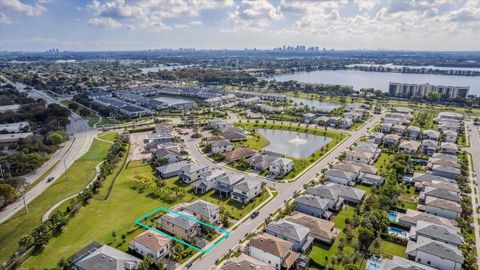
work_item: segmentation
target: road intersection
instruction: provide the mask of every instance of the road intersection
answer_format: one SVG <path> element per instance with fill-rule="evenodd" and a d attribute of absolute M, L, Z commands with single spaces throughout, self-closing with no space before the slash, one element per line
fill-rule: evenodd
<path fill-rule="evenodd" d="M 24 197 L 27 204 L 34 200 L 37 197 L 47 188 L 55 182 L 65 171 L 72 164 L 89 150 L 95 136 L 98 133 L 96 129 L 90 128 L 88 124 L 78 115 L 73 112 L 70 118 L 70 123 L 66 128 L 71 135 L 69 141 L 66 142 L 61 149 L 56 152 L 49 160 L 34 172 L 26 176 L 27 182 L 32 183 L 40 177 L 45 176 L 44 179 L 51 177 L 55 178 L 52 182 L 42 181 L 38 183 L 25 193 Z M 24 208 L 23 198 L 21 198 L 5 207 L 0 213 L 0 224 L 6 221 L 15 214 Z M 12 83 L 20 92 L 28 91 L 30 97 L 38 99 L 42 98 L 48 103 L 58 103 L 58 101 L 52 98 L 45 93 L 39 90 L 25 90 L 25 86 L 21 84 L 16 84 Z"/>
<path fill-rule="evenodd" d="M 367 135 L 369 129 L 375 125 L 381 118 L 381 115 L 376 115 L 368 120 L 364 126 L 358 130 L 351 133 L 351 136 L 343 141 L 335 148 L 328 153 L 319 161 L 307 170 L 291 183 L 274 183 L 278 193 L 277 197 L 272 200 L 259 211 L 259 215 L 254 219 L 248 219 L 234 230 L 229 237 L 209 253 L 205 255 L 195 262 L 190 268 L 196 270 L 205 270 L 215 265 L 216 261 L 223 257 L 226 253 L 234 248 L 246 234 L 253 232 L 257 227 L 263 223 L 266 218 L 283 206 L 286 201 L 292 197 L 297 190 L 301 190 L 305 184 L 313 180 L 322 169 L 326 168 L 349 147 L 359 140 L 363 136 Z M 199 151 L 194 141 L 186 141 L 187 147 L 194 159 L 203 162 L 212 163 L 209 159 L 205 158 Z"/>

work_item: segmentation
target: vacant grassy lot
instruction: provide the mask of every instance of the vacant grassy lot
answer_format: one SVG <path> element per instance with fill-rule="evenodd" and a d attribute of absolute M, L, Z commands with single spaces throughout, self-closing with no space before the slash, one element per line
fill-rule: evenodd
<path fill-rule="evenodd" d="M 254 201 L 243 207 L 231 200 L 217 197 L 212 191 L 200 196 L 191 193 L 191 186 L 184 184 L 175 177 L 163 180 L 166 185 L 158 189 L 154 181 L 155 177 L 150 166 L 139 161 L 135 161 L 128 164 L 115 181 L 111 195 L 107 200 L 100 196 L 95 196 L 87 206 L 81 209 L 77 215 L 71 219 L 63 234 L 56 238 L 52 239 L 45 249 L 42 254 L 28 258 L 24 265 L 27 270 L 36 266 L 53 267 L 61 257 L 67 258 L 91 242 L 95 241 L 107 244 L 125 251 L 127 250 L 129 241 L 144 230 L 134 224 L 134 220 L 146 213 L 161 206 L 167 207 L 184 202 L 190 202 L 200 198 L 218 204 L 233 217 L 238 218 L 246 214 L 263 201 L 268 198 L 268 191 L 264 193 Z M 116 238 L 112 235 L 115 230 Z M 106 188 L 105 184 L 102 189 Z"/>
<path fill-rule="evenodd" d="M 112 144 L 95 140 L 87 153 L 76 161 L 67 171 L 68 179 L 65 174 L 60 177 L 48 188 L 39 196 L 29 204 L 29 212 L 28 216 L 23 209 L 6 222 L 0 225 L 0 261 L 4 261 L 9 256 L 18 248 L 18 241 L 22 236 L 30 234 L 33 228 L 40 224 L 42 215 L 53 205 L 64 198 L 81 191 L 92 178 L 95 174 L 95 168 L 96 164 L 105 158 L 111 145 Z"/>
<path fill-rule="evenodd" d="M 313 127 L 309 127 L 294 125 L 291 122 L 289 125 L 285 124 L 277 123 L 242 123 L 238 125 L 246 130 L 253 132 L 255 129 L 259 128 L 274 129 L 291 131 L 329 137 L 333 139 L 330 142 L 310 156 L 306 158 L 291 158 L 294 162 L 294 167 L 292 171 L 284 177 L 287 179 L 292 179 L 299 175 L 302 172 L 309 166 L 314 163 L 322 157 L 326 153 L 333 148 L 344 139 L 348 135 L 345 133 L 321 128 L 317 126 Z M 260 139 L 251 143 L 257 148 L 262 144 L 262 140 Z M 263 147 L 259 148 L 263 150 Z"/>

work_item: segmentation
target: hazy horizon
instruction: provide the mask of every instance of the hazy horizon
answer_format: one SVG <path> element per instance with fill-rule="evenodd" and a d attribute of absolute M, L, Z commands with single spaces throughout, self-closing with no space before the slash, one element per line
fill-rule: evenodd
<path fill-rule="evenodd" d="M 480 0 L 400 1 L 358 0 L 318 1 L 310 0 L 105 0 L 0 0 L 0 51 L 43 51 L 54 48 L 64 51 L 130 51 L 186 48 L 227 50 L 260 49 L 271 49 L 275 47 L 301 45 L 340 50 L 442 51 L 478 51 L 480 47 Z"/>

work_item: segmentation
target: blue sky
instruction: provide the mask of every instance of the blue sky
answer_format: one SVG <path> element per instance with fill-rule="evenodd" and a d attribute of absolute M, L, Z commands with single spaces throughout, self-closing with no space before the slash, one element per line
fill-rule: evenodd
<path fill-rule="evenodd" d="M 303 45 L 340 49 L 390 49 L 413 50 L 480 50 L 480 0 L 334 0 L 126 0 L 0 0 L 0 50 L 30 50 L 41 51 L 51 48 L 63 50 L 132 50 L 187 47 L 222 49 L 233 49 L 254 48 L 267 49 L 284 45 Z"/>

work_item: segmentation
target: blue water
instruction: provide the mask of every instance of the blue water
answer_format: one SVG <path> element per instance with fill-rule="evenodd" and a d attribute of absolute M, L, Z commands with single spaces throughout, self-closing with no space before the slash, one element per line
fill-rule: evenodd
<path fill-rule="evenodd" d="M 324 102 L 317 100 L 313 100 L 302 98 L 291 97 L 290 99 L 298 106 L 302 106 L 300 105 L 307 106 L 316 110 L 325 112 L 329 112 L 334 109 L 339 107 L 340 105 L 339 104 Z"/>
<path fill-rule="evenodd" d="M 298 158 L 305 158 L 309 156 L 314 153 L 322 147 L 328 144 L 332 139 L 332 138 L 322 136 L 290 131 L 270 129 L 264 129 L 260 128 L 256 130 L 270 142 L 264 149 L 265 150 L 285 155 L 289 157 Z"/>
<path fill-rule="evenodd" d="M 407 232 L 404 230 L 400 228 L 390 226 L 389 228 L 388 226 L 388 234 L 394 235 L 399 237 L 406 238 L 407 236 Z"/>
<path fill-rule="evenodd" d="M 368 260 L 367 263 L 367 270 L 379 270 L 381 267 L 381 263 L 380 261 Z"/>
<path fill-rule="evenodd" d="M 169 106 L 194 101 L 194 100 L 189 98 L 177 96 L 160 96 L 153 99 L 164 102 L 168 104 Z"/>
<path fill-rule="evenodd" d="M 460 86 L 470 86 L 469 94 L 480 95 L 480 78 L 472 76 L 439 75 L 427 74 L 394 73 L 384 72 L 369 72 L 353 70 L 318 70 L 320 71 L 304 72 L 278 75 L 271 78 L 281 82 L 284 81 L 295 80 L 299 82 L 310 83 L 349 85 L 353 86 L 356 91 L 362 88 L 373 88 L 388 91 L 389 82 L 412 83 L 429 83 L 435 85 Z"/>
<path fill-rule="evenodd" d="M 388 217 L 389 221 L 394 222 L 396 222 L 398 218 L 398 213 L 394 211 L 390 211 L 388 214 Z"/>

